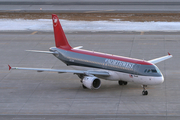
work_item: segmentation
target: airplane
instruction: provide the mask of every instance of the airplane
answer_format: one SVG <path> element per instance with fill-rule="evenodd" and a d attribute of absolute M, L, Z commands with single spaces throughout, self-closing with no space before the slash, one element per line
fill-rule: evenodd
<path fill-rule="evenodd" d="M 52 14 L 52 19 L 54 32 L 55 42 L 55 47 L 53 47 L 49 48 L 49 51 L 27 50 L 28 51 L 38 53 L 45 53 L 54 55 L 57 58 L 68 66 L 73 66 L 74 70 L 53 69 L 37 68 L 14 67 L 9 66 L 9 70 L 13 69 L 18 70 L 34 70 L 38 72 L 43 72 L 47 71 L 61 73 L 73 73 L 77 75 L 81 80 L 82 86 L 85 90 L 85 88 L 92 89 L 99 89 L 101 85 L 101 81 L 100 78 L 102 79 L 114 81 L 118 81 L 119 85 L 127 85 L 128 82 L 131 82 L 136 83 L 142 85 L 143 88 L 142 95 L 148 95 L 148 90 L 147 92 L 146 87 L 149 85 L 155 85 L 160 84 L 164 82 L 164 79 L 163 75 L 159 69 L 155 64 L 170 58 L 173 56 L 169 53 L 165 56 L 147 61 L 138 59 L 109 54 L 92 51 L 82 49 L 82 46 L 77 46 L 79 47 L 72 48 L 69 44 L 66 37 L 61 25 L 58 17 L 54 14 Z"/>

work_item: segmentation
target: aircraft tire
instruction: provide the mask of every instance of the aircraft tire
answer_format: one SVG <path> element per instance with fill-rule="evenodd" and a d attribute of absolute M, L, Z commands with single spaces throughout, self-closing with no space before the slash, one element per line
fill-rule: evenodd
<path fill-rule="evenodd" d="M 120 81 L 122 80 L 118 81 L 119 85 L 127 85 L 128 82 L 124 81 Z"/>
<path fill-rule="evenodd" d="M 142 91 L 142 95 L 148 95 L 148 91 Z"/>
<path fill-rule="evenodd" d="M 119 85 L 123 85 L 123 81 L 119 80 L 121 81 L 118 81 Z"/>
<path fill-rule="evenodd" d="M 124 80 L 124 85 L 127 85 L 129 83 L 125 81 Z"/>

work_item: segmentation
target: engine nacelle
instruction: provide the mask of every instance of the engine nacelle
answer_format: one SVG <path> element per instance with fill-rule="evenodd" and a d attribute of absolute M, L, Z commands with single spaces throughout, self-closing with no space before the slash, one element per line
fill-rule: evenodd
<path fill-rule="evenodd" d="M 101 80 L 98 78 L 94 76 L 85 76 L 82 81 L 83 85 L 88 88 L 91 89 L 96 89 L 100 88 L 101 84 Z"/>

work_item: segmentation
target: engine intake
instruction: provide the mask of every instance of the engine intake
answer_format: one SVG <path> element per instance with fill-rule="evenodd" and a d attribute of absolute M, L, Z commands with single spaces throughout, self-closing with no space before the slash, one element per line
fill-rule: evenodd
<path fill-rule="evenodd" d="M 83 85 L 88 88 L 91 89 L 99 89 L 101 85 L 101 80 L 98 78 L 94 76 L 93 77 L 91 76 L 85 76 L 82 81 Z"/>

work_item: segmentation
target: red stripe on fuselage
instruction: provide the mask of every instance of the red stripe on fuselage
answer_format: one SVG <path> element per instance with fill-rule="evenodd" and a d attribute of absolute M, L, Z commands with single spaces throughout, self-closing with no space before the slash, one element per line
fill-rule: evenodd
<path fill-rule="evenodd" d="M 110 59 L 122 61 L 132 63 L 144 65 L 153 65 L 153 64 L 143 60 L 136 59 L 120 56 L 114 55 L 110 55 L 103 53 L 89 51 L 80 49 L 73 49 L 69 50 L 66 51 L 69 51 L 77 53 L 89 55 L 94 56 L 105 58 Z"/>

